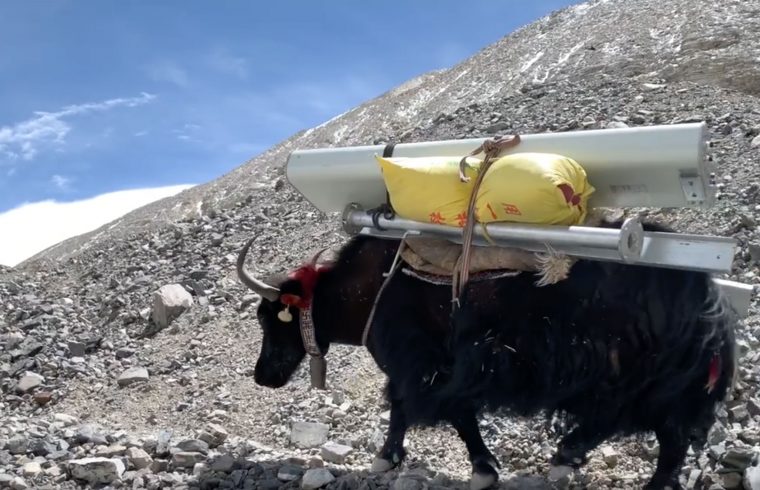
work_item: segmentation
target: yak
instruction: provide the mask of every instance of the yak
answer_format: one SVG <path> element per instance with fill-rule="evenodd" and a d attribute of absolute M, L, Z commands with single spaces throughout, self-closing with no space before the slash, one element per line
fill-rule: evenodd
<path fill-rule="evenodd" d="M 700 451 L 715 420 L 715 410 L 730 390 L 736 372 L 735 333 L 737 317 L 708 273 L 581 259 L 575 262 L 566 278 L 554 284 L 536 286 L 536 272 L 521 272 L 502 278 L 470 278 L 455 309 L 450 288 L 411 274 L 396 273 L 386 281 L 385 275 L 395 260 L 400 240 L 357 235 L 348 240 L 331 263 L 323 268 L 304 264 L 274 286 L 253 276 L 243 265 L 253 239 L 239 252 L 237 270 L 241 282 L 263 296 L 256 313 L 264 335 L 254 373 L 256 384 L 273 388 L 285 385 L 307 354 L 299 327 L 308 309 L 316 343 L 324 355 L 332 343 L 365 346 L 387 378 L 386 396 L 392 410 L 387 436 L 372 465 L 372 471 L 385 471 L 400 464 L 405 457 L 403 443 L 407 429 L 414 425 L 451 424 L 466 445 L 472 467 L 471 489 L 483 489 L 497 482 L 499 464 L 483 441 L 476 418 L 483 410 L 522 415 L 563 413 L 572 427 L 561 439 L 550 463 L 578 468 L 586 463 L 587 453 L 609 438 L 654 431 L 660 446 L 655 472 L 647 483 L 646 489 L 680 488 L 679 474 L 690 445 Z M 662 225 L 645 223 L 646 231 L 671 231 Z M 601 226 L 620 228 L 621 221 L 605 221 Z M 374 313 L 367 333 L 364 329 L 374 305 Z"/>

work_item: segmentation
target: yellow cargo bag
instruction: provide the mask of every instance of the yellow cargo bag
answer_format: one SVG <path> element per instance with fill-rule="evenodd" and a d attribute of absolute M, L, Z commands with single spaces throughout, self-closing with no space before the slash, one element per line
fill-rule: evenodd
<path fill-rule="evenodd" d="M 556 154 L 528 152 L 521 152 L 500 157 L 492 163 L 481 184 L 476 201 L 476 220 L 481 223 L 498 222 L 512 222 L 534 224 L 579 225 L 586 219 L 587 202 L 594 189 L 589 183 L 584 169 L 572 159 Z M 385 158 L 376 155 L 393 208 L 400 217 L 411 220 L 463 227 L 466 221 L 466 213 L 476 177 L 482 160 L 468 156 L 466 174 L 471 180 L 465 184 L 459 180 L 459 157 L 401 157 Z"/>

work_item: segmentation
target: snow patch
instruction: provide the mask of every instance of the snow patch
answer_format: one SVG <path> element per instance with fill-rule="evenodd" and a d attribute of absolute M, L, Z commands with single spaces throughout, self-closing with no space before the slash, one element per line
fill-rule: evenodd
<path fill-rule="evenodd" d="M 655 52 L 679 52 L 681 48 L 681 24 L 670 27 L 665 31 L 653 28 L 649 28 L 649 36 L 652 40 L 656 41 L 654 49 Z"/>
<path fill-rule="evenodd" d="M 544 55 L 544 51 L 541 51 L 538 53 L 532 58 L 525 63 L 523 65 L 518 72 L 522 73 L 526 71 L 537 61 Z"/>
<path fill-rule="evenodd" d="M 337 143 L 342 139 L 349 127 L 345 125 L 341 125 L 333 134 L 333 141 Z"/>
<path fill-rule="evenodd" d="M 585 15 L 592 7 L 593 6 L 588 3 L 582 3 L 584 4 L 575 5 L 570 7 L 569 10 L 572 14 L 579 17 Z"/>
<path fill-rule="evenodd" d="M 566 63 L 570 57 L 574 54 L 580 49 L 582 48 L 585 43 L 581 42 L 572 47 L 570 51 L 560 56 L 554 67 L 558 67 Z"/>
<path fill-rule="evenodd" d="M 533 79 L 533 83 L 544 83 L 547 79 L 551 71 L 550 69 L 546 69 L 545 68 L 543 77 L 539 77 L 537 72 Z"/>
<path fill-rule="evenodd" d="M 305 137 L 309 135 L 315 131 L 326 126 L 332 122 L 338 119 L 355 110 L 354 108 L 335 116 L 324 122 L 312 128 L 311 128 L 304 132 L 303 137 Z"/>

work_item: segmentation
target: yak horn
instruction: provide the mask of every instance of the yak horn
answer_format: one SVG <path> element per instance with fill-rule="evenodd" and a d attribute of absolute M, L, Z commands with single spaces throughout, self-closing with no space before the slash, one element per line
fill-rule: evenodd
<path fill-rule="evenodd" d="M 250 239 L 239 253 L 237 261 L 237 270 L 238 276 L 242 283 L 262 297 L 274 302 L 274 301 L 278 300 L 280 292 L 278 288 L 267 284 L 261 281 L 256 278 L 246 270 L 244 265 L 246 256 L 255 238 L 256 237 Z"/>
<path fill-rule="evenodd" d="M 310 264 L 314 267 L 316 267 L 319 259 L 324 252 L 326 251 L 331 247 L 325 247 L 316 253 L 312 258 L 310 262 Z"/>

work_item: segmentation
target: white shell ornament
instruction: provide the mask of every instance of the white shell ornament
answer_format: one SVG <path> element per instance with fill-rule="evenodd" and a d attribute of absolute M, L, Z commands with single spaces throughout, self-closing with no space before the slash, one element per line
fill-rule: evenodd
<path fill-rule="evenodd" d="M 289 310 L 290 306 L 286 306 L 285 309 L 281 310 L 277 315 L 279 320 L 283 322 L 288 323 L 292 321 L 293 317 Z"/>

